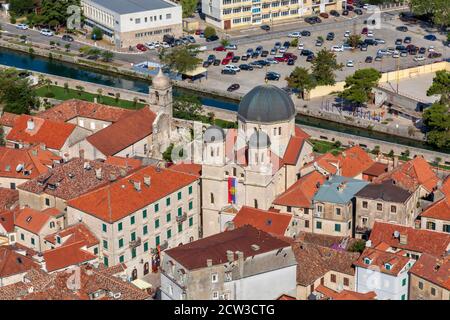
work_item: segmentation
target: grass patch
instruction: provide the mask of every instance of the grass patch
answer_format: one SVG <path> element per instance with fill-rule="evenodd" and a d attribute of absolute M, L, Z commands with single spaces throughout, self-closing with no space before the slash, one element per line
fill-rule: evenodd
<path fill-rule="evenodd" d="M 97 102 L 107 105 L 119 107 L 127 109 L 139 109 L 145 106 L 145 104 L 137 102 L 136 104 L 132 101 L 119 99 L 117 102 L 115 98 L 107 96 L 100 96 L 100 98 L 95 94 L 85 92 L 81 92 L 77 90 L 68 88 L 67 92 L 63 87 L 55 86 L 50 86 L 49 91 L 46 86 L 41 86 L 36 91 L 37 95 L 41 97 L 48 97 L 63 101 L 71 99 L 77 99 L 87 101 L 94 102 L 94 98 L 98 97 Z"/>
<path fill-rule="evenodd" d="M 336 155 L 343 151 L 344 149 L 334 142 L 333 142 L 311 139 L 308 140 L 313 144 L 313 151 L 322 154 L 330 152 L 334 155 Z"/>

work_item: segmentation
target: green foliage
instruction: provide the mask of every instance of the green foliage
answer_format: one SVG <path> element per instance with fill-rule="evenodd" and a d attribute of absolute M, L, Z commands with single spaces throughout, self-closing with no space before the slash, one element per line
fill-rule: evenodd
<path fill-rule="evenodd" d="M 167 162 L 172 162 L 172 151 L 174 147 L 174 145 L 172 142 L 167 149 L 163 152 L 163 159 Z"/>
<path fill-rule="evenodd" d="M 326 49 L 321 49 L 317 54 L 312 64 L 312 76 L 316 79 L 317 85 L 334 85 L 336 78 L 335 71 L 343 69 L 343 64 L 337 63 L 336 59 L 336 55 L 332 52 Z"/>
<path fill-rule="evenodd" d="M 202 60 L 197 57 L 198 53 L 195 49 L 199 46 L 191 45 L 186 46 L 180 46 L 167 50 L 163 49 L 160 54 L 161 61 L 171 69 L 179 72 L 183 74 L 189 71 L 196 69 L 198 65 Z"/>
<path fill-rule="evenodd" d="M 297 47 L 298 45 L 298 38 L 294 38 L 290 43 L 291 46 L 293 47 Z"/>
<path fill-rule="evenodd" d="M 114 54 L 113 52 L 109 51 L 103 51 L 101 52 L 102 60 L 105 62 L 109 62 L 113 60 Z"/>
<path fill-rule="evenodd" d="M 63 0 L 65 1 L 57 0 L 42 0 L 41 10 L 40 14 L 41 18 L 39 18 L 39 24 L 47 25 L 54 28 L 58 30 L 61 26 L 66 26 L 67 19 L 72 15 L 67 12 L 68 7 L 73 5 L 80 6 L 80 0 Z"/>
<path fill-rule="evenodd" d="M 227 39 L 223 38 L 222 40 L 221 38 L 221 42 L 220 40 L 222 46 L 226 46 L 230 44 L 230 43 L 229 39 Z"/>
<path fill-rule="evenodd" d="M 202 104 L 198 97 L 191 95 L 183 95 L 175 97 L 173 105 L 173 112 L 175 117 L 184 119 L 193 120 L 198 120 L 201 115 L 202 109 Z"/>
<path fill-rule="evenodd" d="M 91 39 L 99 41 L 103 39 L 103 32 L 100 28 L 96 27 L 95 26 L 92 30 L 91 37 Z"/>
<path fill-rule="evenodd" d="M 442 26 L 442 27 L 450 25 L 450 15 L 449 4 L 448 0 L 410 0 L 410 6 L 411 10 L 414 14 L 421 15 L 428 15 L 432 17 L 432 21 L 436 24 Z"/>
<path fill-rule="evenodd" d="M 304 99 L 305 92 L 308 92 L 317 86 L 316 79 L 310 74 L 308 69 L 301 67 L 296 67 L 286 79 L 289 87 L 294 88 L 299 90 Z"/>
<path fill-rule="evenodd" d="M 204 31 L 204 34 L 205 38 L 208 38 L 212 36 L 216 35 L 216 31 L 213 27 L 209 26 L 207 26 Z"/>
<path fill-rule="evenodd" d="M 357 252 L 362 253 L 364 251 L 365 247 L 365 241 L 363 240 L 357 240 L 350 246 L 348 250 L 351 252 Z"/>
<path fill-rule="evenodd" d="M 425 110 L 423 114 L 423 119 L 424 123 L 429 130 L 426 136 L 428 143 L 435 146 L 439 148 L 450 148 L 450 121 L 449 106 L 441 103 L 434 103 L 433 105 Z"/>
<path fill-rule="evenodd" d="M 25 14 L 30 13 L 34 8 L 34 1 L 32 0 L 11 0 L 9 1 L 10 5 L 10 11 L 15 14 L 13 15 L 21 16 Z"/>
<path fill-rule="evenodd" d="M 436 95 L 441 95 L 441 103 L 444 104 L 448 104 L 450 101 L 450 72 L 445 70 L 440 70 L 442 71 L 437 71 L 432 84 L 430 88 L 429 88 L 427 92 L 427 96 Z"/>
<path fill-rule="evenodd" d="M 357 34 L 352 34 L 348 37 L 347 41 L 347 45 L 348 43 L 351 47 L 356 48 L 359 44 L 361 41 L 361 36 Z"/>
<path fill-rule="evenodd" d="M 31 109 L 32 108 L 37 109 L 39 105 L 39 101 L 37 98 L 36 93 L 27 79 L 23 79 L 18 76 L 18 71 L 14 69 L 5 69 L 0 71 L 0 101 L 4 106 L 3 111 L 18 114 L 29 114 Z"/>
<path fill-rule="evenodd" d="M 4 146 L 5 144 L 4 134 L 4 130 L 2 125 L 0 125 L 0 146 Z"/>
<path fill-rule="evenodd" d="M 192 16 L 194 13 L 196 9 L 198 4 L 198 0 L 180 0 L 180 3 L 182 7 L 182 12 L 183 18 L 187 18 Z"/>
<path fill-rule="evenodd" d="M 340 97 L 357 104 L 362 104 L 367 103 L 370 99 L 372 93 L 372 89 L 376 86 L 381 77 L 380 72 L 372 68 L 370 68 L 357 70 L 352 76 L 347 77 L 344 91 L 339 94 Z"/>

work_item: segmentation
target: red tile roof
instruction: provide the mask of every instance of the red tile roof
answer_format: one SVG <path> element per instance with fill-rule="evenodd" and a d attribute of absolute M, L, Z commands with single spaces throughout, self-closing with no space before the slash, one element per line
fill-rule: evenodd
<path fill-rule="evenodd" d="M 372 268 L 375 266 L 377 267 L 379 272 L 395 276 L 397 276 L 409 262 L 410 258 L 401 255 L 397 253 L 395 253 L 379 250 L 372 248 L 365 248 L 358 260 L 354 262 L 354 265 L 363 268 L 367 269 Z M 365 258 L 369 258 L 371 262 L 370 264 L 365 264 Z M 387 263 L 391 265 L 390 269 L 385 268 Z"/>
<path fill-rule="evenodd" d="M 165 252 L 168 256 L 176 261 L 189 270 L 192 270 L 207 267 L 207 259 L 211 259 L 213 265 L 217 265 L 227 263 L 227 251 L 239 251 L 243 253 L 245 259 L 257 255 L 289 247 L 288 243 L 270 235 L 265 232 L 248 225 L 246 226 L 217 234 L 183 245 L 166 250 Z M 252 249 L 252 245 L 259 245 L 259 250 Z"/>
<path fill-rule="evenodd" d="M 5 188 L 0 188 L 0 212 L 4 210 L 8 210 L 11 209 L 17 205 L 19 200 L 19 195 L 18 190 L 14 190 Z"/>
<path fill-rule="evenodd" d="M 88 137 L 87 136 L 87 141 L 91 144 L 106 156 L 114 155 L 137 142 L 152 134 L 153 130 L 153 123 L 157 115 L 148 108 L 144 108 L 124 117 L 115 123 L 106 128 L 99 131 Z"/>
<path fill-rule="evenodd" d="M 105 159 L 105 164 L 113 165 L 119 167 L 123 168 L 136 169 L 141 167 L 142 165 L 142 161 L 138 159 L 122 157 L 112 156 L 108 156 L 106 160 Z"/>
<path fill-rule="evenodd" d="M 369 292 L 365 293 L 360 293 L 353 291 L 347 290 L 343 290 L 339 292 L 333 290 L 326 287 L 322 285 L 319 285 L 315 290 L 320 293 L 324 295 L 324 299 L 337 300 L 375 300 L 377 295 L 374 291 Z"/>
<path fill-rule="evenodd" d="M 247 206 L 243 206 L 236 215 L 233 220 L 234 226 L 237 228 L 241 227 L 245 225 L 250 225 L 258 229 L 268 233 L 274 235 L 284 236 L 289 226 L 292 219 L 292 215 L 271 211 L 262 210 L 253 208 Z"/>
<path fill-rule="evenodd" d="M 400 225 L 381 222 L 376 221 L 371 231 L 370 238 L 373 246 L 377 246 L 380 242 L 384 242 L 395 248 L 403 249 L 421 253 L 426 253 L 437 256 L 440 256 L 446 253 L 450 243 L 450 234 L 421 229 L 417 229 Z M 407 244 L 400 244 L 399 239 L 394 237 L 394 231 L 399 231 L 401 235 L 407 235 Z"/>
<path fill-rule="evenodd" d="M 110 122 L 115 122 L 124 116 L 132 113 L 134 111 L 125 109 L 81 100 L 72 99 L 64 102 L 38 114 L 38 117 L 51 120 L 66 122 L 77 117 L 81 117 L 93 119 Z"/>
<path fill-rule="evenodd" d="M 441 190 L 447 199 L 450 199 L 450 174 L 443 182 L 440 190 Z"/>
<path fill-rule="evenodd" d="M 403 188 L 413 192 L 421 185 L 429 192 L 433 191 L 437 186 L 439 179 L 426 160 L 421 156 L 417 156 L 417 157 L 395 168 L 391 171 L 379 176 L 374 182 L 379 182 L 387 180 L 392 180 Z"/>
<path fill-rule="evenodd" d="M 340 167 L 340 175 L 346 177 L 354 177 L 361 173 L 373 165 L 374 162 L 370 156 L 359 146 L 354 146 L 344 151 L 339 155 L 337 157 L 339 161 Z"/>
<path fill-rule="evenodd" d="M 171 170 L 172 170 L 189 174 L 195 175 L 200 177 L 201 176 L 202 166 L 197 164 L 179 163 L 181 164 L 176 164 L 169 167 L 167 168 Z"/>
<path fill-rule="evenodd" d="M 450 255 L 442 258 L 438 258 L 428 254 L 423 254 L 414 265 L 410 271 L 413 274 L 417 276 L 433 283 L 447 290 L 450 290 Z"/>
<path fill-rule="evenodd" d="M 52 215 L 47 213 L 43 211 L 39 211 L 29 208 L 25 208 L 20 210 L 17 216 L 16 215 L 15 225 L 20 228 L 24 229 L 33 233 L 37 235 L 48 221 L 51 219 Z"/>
<path fill-rule="evenodd" d="M 5 112 L 1 115 L 0 120 L 0 125 L 2 126 L 11 127 L 13 126 L 15 121 L 19 116 L 19 115 L 11 113 Z"/>
<path fill-rule="evenodd" d="M 48 148 L 56 150 L 60 150 L 75 129 L 76 125 L 68 123 L 46 120 L 40 118 L 27 115 L 21 115 L 16 120 L 11 130 L 7 136 L 6 140 L 17 142 L 21 142 L 34 145 L 35 144 L 44 144 Z M 35 128 L 31 131 L 27 129 L 27 124 L 28 120 L 33 120 Z"/>
<path fill-rule="evenodd" d="M 298 300 L 294 297 L 289 295 L 283 294 L 278 298 L 276 299 L 279 300 Z"/>
<path fill-rule="evenodd" d="M 298 126 L 296 124 L 295 129 L 295 136 L 301 138 L 307 139 L 310 138 L 310 135 L 303 130 Z"/>
<path fill-rule="evenodd" d="M 86 225 L 82 223 L 78 223 L 68 227 L 55 233 L 49 235 L 45 237 L 45 240 L 55 245 L 58 241 L 56 239 L 58 235 L 61 239 L 61 244 L 62 246 L 71 244 L 81 242 L 89 248 L 99 243 L 98 239 Z"/>
<path fill-rule="evenodd" d="M 110 183 L 105 186 L 96 189 L 68 202 L 68 205 L 105 221 L 112 222 L 119 220 L 136 211 L 198 180 L 198 176 L 183 173 L 167 169 L 158 169 L 152 166 L 148 166 L 114 182 Z M 141 191 L 137 191 L 131 181 L 140 182 Z M 151 182 L 150 186 L 145 185 L 144 180 L 145 175 L 151 178 Z"/>
<path fill-rule="evenodd" d="M 288 145 L 284 154 L 283 161 L 286 164 L 291 165 L 295 165 L 297 162 L 303 146 L 309 137 L 310 136 L 300 129 L 301 128 L 296 127 L 295 130 L 295 136 L 291 136 Z"/>
<path fill-rule="evenodd" d="M 74 243 L 65 245 L 54 249 L 43 252 L 43 256 L 45 261 L 46 271 L 51 272 L 72 266 L 81 264 L 89 261 L 96 260 L 97 256 L 83 249 L 84 241 L 74 242 Z"/>
<path fill-rule="evenodd" d="M 26 272 L 33 268 L 39 268 L 39 266 L 30 258 L 26 256 L 20 254 L 15 251 L 10 247 L 6 246 L 0 246 L 0 278 L 8 277 Z"/>
<path fill-rule="evenodd" d="M 20 179 L 32 179 L 41 174 L 46 173 L 53 164 L 60 161 L 62 159 L 48 150 L 44 150 L 38 146 L 27 149 L 15 149 L 3 147 L 0 147 L 0 177 L 4 177 Z M 16 170 L 20 167 L 20 170 Z"/>
<path fill-rule="evenodd" d="M 363 174 L 374 177 L 377 177 L 386 172 L 387 172 L 388 168 L 388 165 L 383 163 L 378 162 L 374 162 L 370 167 L 363 171 Z"/>
<path fill-rule="evenodd" d="M 317 156 L 314 160 L 304 166 L 307 167 L 316 165 L 321 168 L 328 172 L 329 174 L 333 175 L 337 173 L 339 165 L 339 161 L 337 157 L 330 153 L 325 153 L 325 154 Z"/>
<path fill-rule="evenodd" d="M 1 212 L 0 213 L 0 224 L 7 233 L 11 233 L 14 232 L 15 221 L 15 217 L 18 213 L 20 209 L 16 208 L 13 210 L 8 210 Z"/>
<path fill-rule="evenodd" d="M 323 184 L 326 179 L 323 175 L 316 171 L 314 171 L 302 177 L 297 181 L 287 190 L 273 201 L 274 205 L 290 206 L 294 207 L 309 208 L 312 206 L 312 200 L 319 187 Z"/>
<path fill-rule="evenodd" d="M 427 209 L 420 214 L 421 217 L 425 217 L 430 218 L 437 219 L 441 220 L 450 221 L 450 199 L 444 198 L 429 206 Z"/>

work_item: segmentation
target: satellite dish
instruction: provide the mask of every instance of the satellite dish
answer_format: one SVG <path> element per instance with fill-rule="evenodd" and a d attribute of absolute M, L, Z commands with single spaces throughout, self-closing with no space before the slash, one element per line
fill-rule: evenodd
<path fill-rule="evenodd" d="M 396 230 L 395 232 L 394 230 L 394 236 L 395 238 L 399 238 L 400 236 L 400 232 Z"/>
<path fill-rule="evenodd" d="M 18 164 L 16 168 L 16 171 L 19 172 L 20 172 L 24 169 L 24 165 L 22 164 Z"/>

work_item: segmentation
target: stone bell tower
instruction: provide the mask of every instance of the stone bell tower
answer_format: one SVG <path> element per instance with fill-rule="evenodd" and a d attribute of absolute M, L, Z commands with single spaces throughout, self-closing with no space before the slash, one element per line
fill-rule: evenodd
<path fill-rule="evenodd" d="M 170 120 L 172 120 L 173 112 L 172 87 L 171 83 L 169 78 L 163 74 L 161 67 L 158 73 L 152 80 L 152 85 L 149 90 L 149 97 L 151 108 L 153 108 L 155 113 L 161 112 L 169 116 Z"/>

